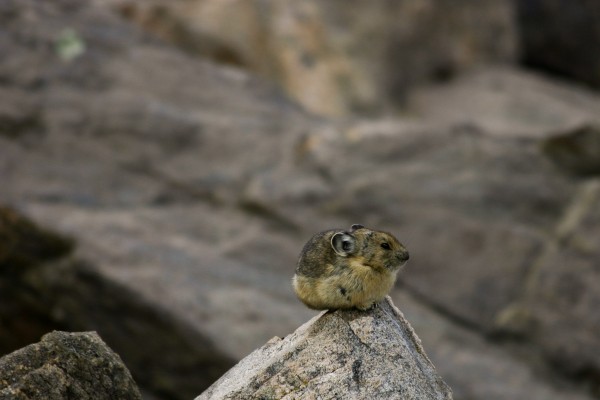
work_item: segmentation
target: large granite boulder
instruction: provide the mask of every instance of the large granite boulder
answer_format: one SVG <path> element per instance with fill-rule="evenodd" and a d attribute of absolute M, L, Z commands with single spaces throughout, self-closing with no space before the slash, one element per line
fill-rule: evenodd
<path fill-rule="evenodd" d="M 295 195 L 288 186 L 276 185 L 286 177 L 285 169 L 255 175 L 245 196 L 280 215 L 293 216 L 295 225 L 308 226 L 301 221 L 317 221 L 314 230 L 325 229 L 334 216 L 395 232 L 411 252 L 411 267 L 399 277 L 411 288 L 464 322 L 488 332 L 493 329 L 495 318 L 518 294 L 534 259 L 546 241 L 546 231 L 553 228 L 577 191 L 578 183 L 559 171 L 540 149 L 543 140 L 525 135 L 517 137 L 500 136 L 474 125 L 456 125 L 448 127 L 389 120 L 385 122 L 369 122 L 355 123 L 335 131 L 316 131 L 306 139 L 303 172 L 326 189 L 307 199 Z"/>
<path fill-rule="evenodd" d="M 496 358 L 512 371 L 530 371 L 530 366 L 558 359 L 564 346 L 569 352 L 537 381 L 536 393 L 552 392 L 558 376 L 591 380 L 595 377 L 597 361 L 586 352 L 598 344 L 598 335 L 590 335 L 599 289 L 571 277 L 582 297 L 570 296 L 570 288 L 554 300 L 576 306 L 545 307 L 546 287 L 556 287 L 564 271 L 551 260 L 555 235 L 573 214 L 576 221 L 594 220 L 593 210 L 584 207 L 595 172 L 578 173 L 595 155 L 592 146 L 600 103 L 596 95 L 513 70 L 487 70 L 441 87 L 430 87 L 407 118 L 331 121 L 309 115 L 263 81 L 240 70 L 193 57 L 146 34 L 99 2 L 68 0 L 55 1 L 5 0 L 0 6 L 0 48 L 8 57 L 0 58 L 0 202 L 13 206 L 47 228 L 69 234 L 77 241 L 74 253 L 62 253 L 47 263 L 35 263 L 7 287 L 19 288 L 11 299 L 51 322 L 72 330 L 95 330 L 121 355 L 140 384 L 173 399 L 197 395 L 237 361 L 274 335 L 285 335 L 313 315 L 295 299 L 289 283 L 302 244 L 317 230 L 360 223 L 394 232 L 411 250 L 411 262 L 401 278 L 404 290 L 458 331 L 431 341 L 431 354 L 442 375 L 454 377 L 452 383 L 475 398 L 489 398 L 498 391 L 497 382 L 516 376 L 490 367 L 490 379 L 480 380 L 478 364 L 491 366 Z M 594 253 L 577 247 L 582 240 L 560 244 L 586 277 L 595 278 Z M 504 354 L 499 337 L 520 349 L 518 356 Z M 459 375 L 455 367 L 466 353 L 474 362 Z M 564 330 L 550 338 L 543 327 Z M 418 331 L 426 338 L 431 325 L 423 324 Z M 477 391 L 468 392 L 473 379 L 478 379 Z M 530 387 L 526 386 L 513 397 L 526 396 Z M 476 336 L 478 347 L 468 347 Z"/>
<path fill-rule="evenodd" d="M 114 0 L 112 4 L 124 15 L 147 29 L 193 53 L 241 66 L 274 80 L 290 95 L 314 113 L 325 115 L 343 115 L 353 112 L 377 114 L 404 100 L 408 90 L 417 83 L 446 79 L 475 65 L 493 62 L 508 63 L 515 60 L 516 35 L 512 1 L 476 1 L 468 0 L 448 2 L 424 1 L 372 1 L 367 3 L 340 1 L 196 1 L 174 2 Z"/>
<path fill-rule="evenodd" d="M 295 231 L 285 219 L 242 201 L 236 195 L 246 183 L 247 177 L 293 155 L 293 141 L 316 122 L 267 84 L 243 72 L 192 59 L 149 38 L 110 11 L 87 2 L 65 0 L 56 2 L 12 1 L 3 4 L 1 46 L 12 57 L 0 60 L 0 89 L 11 96 L 1 96 L 12 106 L 1 107 L 0 164 L 2 187 L 0 199 L 46 225 L 75 237 L 78 245 L 74 254 L 63 253 L 48 262 L 33 265 L 9 283 L 12 301 L 0 303 L 2 309 L 10 307 L 10 321 L 17 335 L 23 322 L 16 304 L 67 330 L 97 330 L 131 367 L 139 383 L 170 398 L 188 399 L 208 386 L 234 363 L 273 335 L 288 332 L 312 315 L 292 298 L 288 274 L 266 275 L 262 265 L 229 261 L 226 255 L 257 235 L 273 241 L 269 253 L 255 248 L 257 257 L 270 260 L 288 258 L 281 266 L 292 265 L 298 250 L 286 233 Z M 36 236 L 28 234 L 29 244 L 35 251 Z M 0 285 L 7 279 L 3 267 Z M 217 142 L 227 136 L 229 144 Z M 253 150 L 240 153 L 240 146 Z"/>
<path fill-rule="evenodd" d="M 319 398 L 404 399 L 452 399 L 451 391 L 434 369 L 413 329 L 388 296 L 376 308 L 369 311 L 347 311 L 323 312 L 283 339 L 275 338 L 242 360 L 195 400 L 222 399 L 315 399 Z"/>
<path fill-rule="evenodd" d="M 541 358 L 552 363 L 558 371 L 570 371 L 570 376 L 593 383 L 598 370 L 595 358 L 588 351 L 598 345 L 597 324 L 592 316 L 600 295 L 597 285 L 582 283 L 597 281 L 595 257 L 588 250 L 575 258 L 567 247 L 557 247 L 561 256 L 547 256 L 547 248 L 554 248 L 555 236 L 567 226 L 574 231 L 587 231 L 576 220 L 595 220 L 594 208 L 580 205 L 595 204 L 587 186 L 597 183 L 597 128 L 600 103 L 599 96 L 516 71 L 503 69 L 486 71 L 421 95 L 436 103 L 429 109 L 421 103 L 420 114 L 433 116 L 429 122 L 400 120 L 365 121 L 314 131 L 303 139 L 300 159 L 305 182 L 312 175 L 314 189 L 310 200 L 297 196 L 285 186 L 276 185 L 290 173 L 283 169 L 256 175 L 246 195 L 266 209 L 276 210 L 278 215 L 297 216 L 296 221 L 316 221 L 316 229 L 329 228 L 336 217 L 394 231 L 412 252 L 411 264 L 400 279 L 415 296 L 461 324 L 493 337 L 502 336 L 521 348 L 533 365 Z M 523 297 L 533 298 L 540 315 L 519 329 L 529 334 L 505 335 L 507 322 L 532 313 L 530 307 L 523 312 L 513 303 Z M 567 282 L 559 277 L 578 264 L 569 281 L 580 281 L 577 301 L 548 282 Z M 543 300 L 556 294 L 566 305 L 541 312 L 540 305 L 554 303 Z M 586 241 L 586 249 L 593 249 L 596 235 L 592 233 Z M 551 325 L 563 329 L 564 335 L 547 328 Z M 538 281 L 540 271 L 545 271 L 543 283 Z"/>
<path fill-rule="evenodd" d="M 0 358 L 0 400 L 53 400 L 74 399 L 83 400 L 122 399 L 141 400 L 141 395 L 129 372 L 119 357 L 94 332 L 78 333 L 71 333 L 55 331 L 44 336 L 40 342 L 33 344 Z"/>
<path fill-rule="evenodd" d="M 595 311 L 600 301 L 598 260 L 600 256 L 600 180 L 596 179 L 584 184 L 553 233 L 552 237 L 538 257 L 520 296 L 499 317 L 498 322 L 499 328 L 507 333 L 521 337 L 540 349 L 550 362 L 559 370 L 574 378 L 589 380 L 595 392 L 600 394 L 600 344 L 597 333 L 600 332 L 600 315 Z"/>

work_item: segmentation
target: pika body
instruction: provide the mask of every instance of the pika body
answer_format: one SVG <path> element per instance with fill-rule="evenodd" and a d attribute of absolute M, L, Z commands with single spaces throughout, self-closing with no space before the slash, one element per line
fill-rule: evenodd
<path fill-rule="evenodd" d="M 354 224 L 350 230 L 333 229 L 317 233 L 305 244 L 300 255 L 292 282 L 296 295 L 309 308 L 320 310 L 329 309 L 352 309 L 367 310 L 383 299 L 389 293 L 395 282 L 397 273 L 410 257 L 407 249 L 390 233 L 368 229 L 362 225 Z"/>

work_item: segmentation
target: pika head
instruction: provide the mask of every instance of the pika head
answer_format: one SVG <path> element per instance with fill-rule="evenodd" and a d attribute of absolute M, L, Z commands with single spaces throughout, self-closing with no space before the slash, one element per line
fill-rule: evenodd
<path fill-rule="evenodd" d="M 398 270 L 410 258 L 407 249 L 390 233 L 372 230 L 356 224 L 349 230 L 329 230 L 314 235 L 305 245 L 300 255 L 293 280 L 294 289 L 300 300 L 310 308 L 319 309 L 354 308 L 367 309 L 384 298 L 393 286 Z"/>
<path fill-rule="evenodd" d="M 369 266 L 375 270 L 383 268 L 393 271 L 397 270 L 406 263 L 409 258 L 409 254 L 405 247 L 391 234 L 383 231 L 375 231 L 368 229 L 361 225 L 355 224 L 351 228 L 351 232 L 343 231 L 332 234 L 330 241 L 333 251 L 340 257 L 360 258 L 362 263 Z"/>

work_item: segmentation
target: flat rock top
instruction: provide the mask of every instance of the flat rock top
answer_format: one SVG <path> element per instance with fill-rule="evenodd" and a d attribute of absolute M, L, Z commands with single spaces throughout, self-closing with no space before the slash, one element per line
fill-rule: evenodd
<path fill-rule="evenodd" d="M 418 338 L 405 318 L 388 297 L 374 309 L 366 312 L 352 310 L 348 311 L 323 312 L 283 339 L 275 338 L 245 358 L 196 399 L 317 399 L 351 398 L 422 399 L 452 399 L 451 391 L 439 376 L 424 351 Z"/>

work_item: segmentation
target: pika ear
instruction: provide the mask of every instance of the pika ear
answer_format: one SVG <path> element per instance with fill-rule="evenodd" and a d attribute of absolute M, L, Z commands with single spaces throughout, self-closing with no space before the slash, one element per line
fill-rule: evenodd
<path fill-rule="evenodd" d="M 354 224 L 351 226 L 351 230 L 352 232 L 358 229 L 364 228 L 364 226 L 360 224 Z"/>
<path fill-rule="evenodd" d="M 356 239 L 352 236 L 346 232 L 338 232 L 333 235 L 331 239 L 331 245 L 334 251 L 340 256 L 345 257 L 354 253 L 356 249 Z"/>

